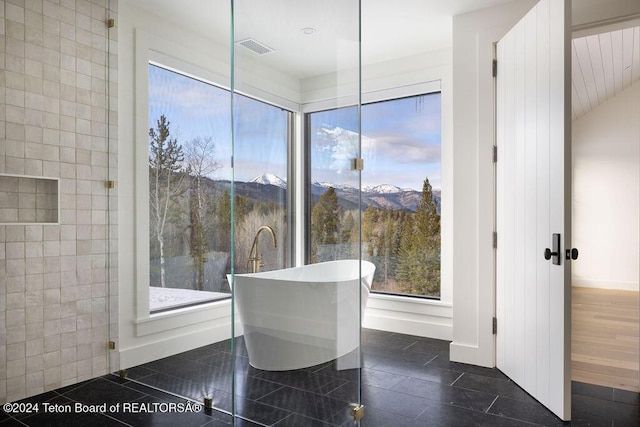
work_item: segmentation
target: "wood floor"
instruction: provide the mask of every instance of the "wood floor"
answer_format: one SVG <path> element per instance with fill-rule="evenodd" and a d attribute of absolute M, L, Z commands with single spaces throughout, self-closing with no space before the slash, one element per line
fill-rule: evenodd
<path fill-rule="evenodd" d="M 640 392 L 640 363 L 639 292 L 628 291 L 595 289 L 574 286 L 572 296 L 572 379 L 576 381 Z"/>

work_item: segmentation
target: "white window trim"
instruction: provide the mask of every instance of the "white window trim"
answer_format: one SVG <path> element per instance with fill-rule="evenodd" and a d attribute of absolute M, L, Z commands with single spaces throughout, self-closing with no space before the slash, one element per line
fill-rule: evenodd
<path fill-rule="evenodd" d="M 218 320 L 226 315 L 222 314 L 211 317 L 211 313 L 225 313 L 229 317 L 231 303 L 230 299 L 154 314 L 150 314 L 149 303 L 149 202 L 148 195 L 149 181 L 147 165 L 148 161 L 148 103 L 149 98 L 148 87 L 149 83 L 148 70 L 150 64 L 158 65 L 204 82 L 229 90 L 229 77 L 224 75 L 224 70 L 228 65 L 213 61 L 209 58 L 192 58 L 191 61 L 181 55 L 184 51 L 180 46 L 153 36 L 143 31 L 137 30 L 135 36 L 135 110 L 136 114 L 135 127 L 135 249 L 135 292 L 136 296 L 134 325 L 136 336 L 143 336 L 176 329 L 180 327 Z M 193 64 L 193 62 L 211 65 L 212 71 Z"/>
<path fill-rule="evenodd" d="M 158 66 L 226 90 L 230 91 L 229 65 L 196 55 L 193 51 L 185 55 L 185 50 L 175 43 L 160 39 L 140 30 L 136 30 L 135 39 L 135 109 L 136 113 L 135 128 L 136 141 L 135 148 L 135 244 L 136 248 L 135 279 L 136 298 L 134 323 L 136 336 L 151 335 L 181 327 L 212 321 L 230 316 L 231 299 L 212 302 L 154 314 L 150 313 L 149 304 L 149 212 L 149 201 L 148 196 L 149 180 L 147 166 L 148 160 L 148 122 L 149 86 L 148 69 L 150 64 Z M 245 84 L 242 90 L 236 88 L 236 92 L 289 111 L 296 113 L 300 111 L 300 104 Z M 211 65 L 210 70 L 194 63 Z"/>
<path fill-rule="evenodd" d="M 438 79 L 414 84 L 410 84 L 387 89 L 367 91 L 362 94 L 361 100 L 362 104 L 367 104 L 382 101 L 390 101 L 396 99 L 427 94 L 432 93 L 441 92 L 441 81 Z M 305 114 L 349 106 L 353 105 L 353 97 L 342 97 L 337 99 L 323 100 L 305 103 L 301 105 L 301 112 Z"/>
<path fill-rule="evenodd" d="M 363 321 L 363 327 L 448 340 L 453 338 L 453 311 L 451 297 L 453 292 L 451 276 L 448 272 L 452 262 L 449 249 L 453 238 L 449 225 L 450 221 L 445 220 L 441 229 L 442 249 L 441 267 L 443 271 L 440 300 L 436 300 L 407 295 L 394 295 L 371 292 Z M 441 92 L 442 112 L 442 127 L 443 131 L 441 164 L 443 187 L 452 188 L 449 177 L 451 173 L 451 142 L 445 130 L 451 119 L 449 109 L 451 93 L 448 83 L 448 78 L 434 75 L 432 80 L 385 89 L 367 91 L 362 94 L 362 103 L 364 104 L 432 93 Z M 324 100 L 302 104 L 302 113 L 310 113 L 352 105 L 352 97 L 345 97 L 335 100 Z M 441 210 L 451 217 L 450 203 L 443 203 Z M 301 173 L 298 188 L 303 188 Z M 296 223 L 300 224 L 304 217 L 296 218 Z M 303 211 L 299 209 L 297 215 L 303 215 Z"/>

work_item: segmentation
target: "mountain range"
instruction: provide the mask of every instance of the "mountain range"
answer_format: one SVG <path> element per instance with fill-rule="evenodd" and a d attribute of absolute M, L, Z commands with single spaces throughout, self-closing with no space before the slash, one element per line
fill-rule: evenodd
<path fill-rule="evenodd" d="M 422 192 L 412 189 L 405 189 L 389 184 L 363 187 L 361 194 L 363 207 L 373 206 L 379 208 L 406 210 L 414 212 L 421 201 Z M 271 173 L 265 173 L 245 183 L 236 182 L 236 193 L 257 199 L 273 200 L 272 197 L 278 193 L 286 193 L 287 185 L 285 180 Z M 323 182 L 314 182 L 311 186 L 311 195 L 314 202 L 331 187 L 335 189 L 339 203 L 344 209 L 358 209 L 358 189 L 349 185 L 339 185 Z M 440 212 L 440 190 L 434 189 L 433 194 L 438 212 Z"/>

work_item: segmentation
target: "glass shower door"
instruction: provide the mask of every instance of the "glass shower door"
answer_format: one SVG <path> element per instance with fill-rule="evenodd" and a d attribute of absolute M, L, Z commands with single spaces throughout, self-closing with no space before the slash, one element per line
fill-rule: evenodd
<path fill-rule="evenodd" d="M 262 424 L 313 425 L 321 422 L 339 426 L 360 418 L 360 331 L 362 306 L 369 289 L 363 284 L 360 251 L 360 15 L 359 1 L 329 0 L 316 2 L 232 0 L 232 31 L 233 177 L 234 269 L 232 274 L 234 331 L 234 416 Z M 325 187 L 314 188 L 308 180 L 317 173 L 308 166 L 315 164 L 307 144 L 312 127 L 304 114 L 311 110 L 343 108 L 349 112 L 337 126 L 325 128 L 327 163 L 322 167 Z"/>
<path fill-rule="evenodd" d="M 130 106 L 137 114 L 120 114 L 122 128 L 132 128 L 135 144 L 120 144 L 120 150 L 135 145 L 131 152 L 135 159 L 135 217 L 135 290 L 129 298 L 120 293 L 119 328 L 124 332 L 118 344 L 121 348 L 120 373 L 128 381 L 137 382 L 214 408 L 210 416 L 230 421 L 233 407 L 232 376 L 231 291 L 228 280 L 231 269 L 231 171 L 230 4 L 228 0 L 206 1 L 186 0 L 181 2 L 122 1 L 117 4 L 121 19 L 115 21 L 121 49 L 134 54 L 129 62 L 122 62 L 121 83 L 137 89 Z M 144 331 L 133 324 L 152 327 Z M 120 165 L 119 173 L 129 167 Z"/>

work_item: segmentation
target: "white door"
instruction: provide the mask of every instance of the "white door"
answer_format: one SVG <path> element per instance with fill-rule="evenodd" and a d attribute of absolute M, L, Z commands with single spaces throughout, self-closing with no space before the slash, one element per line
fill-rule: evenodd
<path fill-rule="evenodd" d="M 571 288 L 569 263 L 565 258 L 565 249 L 570 241 L 570 129 L 570 0 L 542 0 L 497 44 L 497 129 L 497 260 L 496 267 L 497 367 L 530 394 L 563 420 L 569 420 L 571 412 L 570 318 L 571 308 L 570 294 Z M 553 245 L 553 234 L 559 235 L 559 245 Z M 558 252 L 547 261 L 548 252 Z"/>

